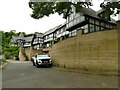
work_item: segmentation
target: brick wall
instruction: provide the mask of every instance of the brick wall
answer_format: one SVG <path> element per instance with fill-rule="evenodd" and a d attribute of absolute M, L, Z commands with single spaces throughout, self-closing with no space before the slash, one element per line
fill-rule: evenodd
<path fill-rule="evenodd" d="M 57 66 L 65 68 L 71 68 L 80 70 L 93 71 L 112 71 L 116 71 L 117 74 L 118 66 L 118 34 L 117 29 L 113 29 L 115 30 L 108 30 L 97 32 L 86 34 L 82 34 L 82 30 L 78 30 L 77 35 L 76 37 L 69 38 L 58 43 L 53 45 L 53 46 L 50 52 L 50 55 L 53 60 L 55 66 Z"/>

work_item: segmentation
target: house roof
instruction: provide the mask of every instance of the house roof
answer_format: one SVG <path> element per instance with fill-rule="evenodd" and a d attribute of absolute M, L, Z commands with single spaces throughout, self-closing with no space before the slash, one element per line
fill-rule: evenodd
<path fill-rule="evenodd" d="M 65 23 L 59 25 L 45 32 L 43 36 L 45 36 L 50 34 L 63 26 L 67 25 L 66 24 L 66 21 Z"/>
<path fill-rule="evenodd" d="M 36 37 L 43 37 L 44 34 L 42 33 L 35 32 Z"/>
<path fill-rule="evenodd" d="M 25 38 L 22 32 L 21 32 L 17 38 L 16 36 L 16 41 L 19 40 L 25 40 Z"/>
<path fill-rule="evenodd" d="M 26 42 L 32 42 L 33 36 L 25 37 L 24 36 L 22 32 L 21 32 L 19 36 L 18 37 L 12 36 L 12 41 L 15 43 L 17 43 L 18 40 L 24 40 Z"/>
<path fill-rule="evenodd" d="M 101 9 L 98 11 L 94 11 L 94 10 L 90 8 L 86 8 L 84 7 L 80 10 L 84 15 L 88 15 L 92 17 L 106 21 L 106 20 L 98 16 L 98 14 L 102 13 L 102 12 L 105 10 Z M 111 21 L 107 21 L 107 22 L 116 23 L 116 21 L 112 18 L 111 17 Z"/>
<path fill-rule="evenodd" d="M 32 42 L 33 36 L 28 36 L 30 37 L 23 37 L 25 38 L 25 42 Z"/>
<path fill-rule="evenodd" d="M 97 14 L 99 14 L 103 12 L 105 10 L 101 9 L 97 11 Z"/>
<path fill-rule="evenodd" d="M 16 43 L 17 39 L 17 37 L 13 36 L 12 35 L 12 40 L 11 38 L 12 42 Z"/>
<path fill-rule="evenodd" d="M 19 36 L 19 38 L 24 38 L 24 36 L 22 32 L 21 32 Z"/>
<path fill-rule="evenodd" d="M 59 26 L 57 29 L 59 29 L 65 26 L 66 24 L 66 22 L 60 25 Z"/>
<path fill-rule="evenodd" d="M 97 18 L 101 18 L 97 15 L 96 11 L 95 11 L 92 9 L 91 8 L 87 8 L 83 7 L 80 11 L 85 15 L 87 15 Z"/>
<path fill-rule="evenodd" d="M 59 25 L 49 30 L 44 33 L 44 36 L 48 35 L 55 31 L 57 28 L 61 26 L 62 25 Z"/>

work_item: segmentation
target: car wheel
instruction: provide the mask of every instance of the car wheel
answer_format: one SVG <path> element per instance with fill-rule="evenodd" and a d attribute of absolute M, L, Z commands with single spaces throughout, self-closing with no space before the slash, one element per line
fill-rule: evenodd
<path fill-rule="evenodd" d="M 39 67 L 39 65 L 37 61 L 36 62 L 36 67 Z"/>
<path fill-rule="evenodd" d="M 52 64 L 50 64 L 49 67 L 52 67 Z"/>
<path fill-rule="evenodd" d="M 35 62 L 33 61 L 32 60 L 33 66 L 35 66 Z"/>

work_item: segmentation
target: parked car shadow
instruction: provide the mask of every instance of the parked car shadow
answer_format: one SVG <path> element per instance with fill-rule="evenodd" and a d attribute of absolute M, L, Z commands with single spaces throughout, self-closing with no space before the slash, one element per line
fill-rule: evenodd
<path fill-rule="evenodd" d="M 39 66 L 36 68 L 52 68 L 52 66 Z"/>

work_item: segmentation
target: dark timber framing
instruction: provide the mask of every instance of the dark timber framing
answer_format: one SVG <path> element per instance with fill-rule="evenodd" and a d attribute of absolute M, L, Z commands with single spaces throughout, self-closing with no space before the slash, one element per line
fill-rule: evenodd
<path fill-rule="evenodd" d="M 89 8 L 82 8 L 84 9 L 80 12 L 84 15 L 83 16 L 79 16 L 79 18 L 82 17 L 86 18 L 85 19 L 80 21 L 80 22 L 73 25 L 67 28 L 67 31 L 71 31 L 70 32 L 78 28 L 84 28 L 83 31 L 83 33 L 87 34 L 88 33 L 100 31 L 105 30 L 105 29 L 108 30 L 115 28 L 116 28 L 116 24 L 114 19 L 113 21 L 113 19 L 109 17 L 109 18 L 104 17 L 100 17 L 102 13 L 103 15 L 104 13 L 103 12 L 105 11 L 98 13 L 100 12 L 95 12 L 95 11 Z M 68 26 L 71 22 L 75 22 L 73 21 L 77 19 L 75 18 L 74 17 L 72 21 L 70 21 L 69 22 L 69 18 L 72 16 L 69 15 L 67 20 L 68 20 L 67 22 Z"/>

